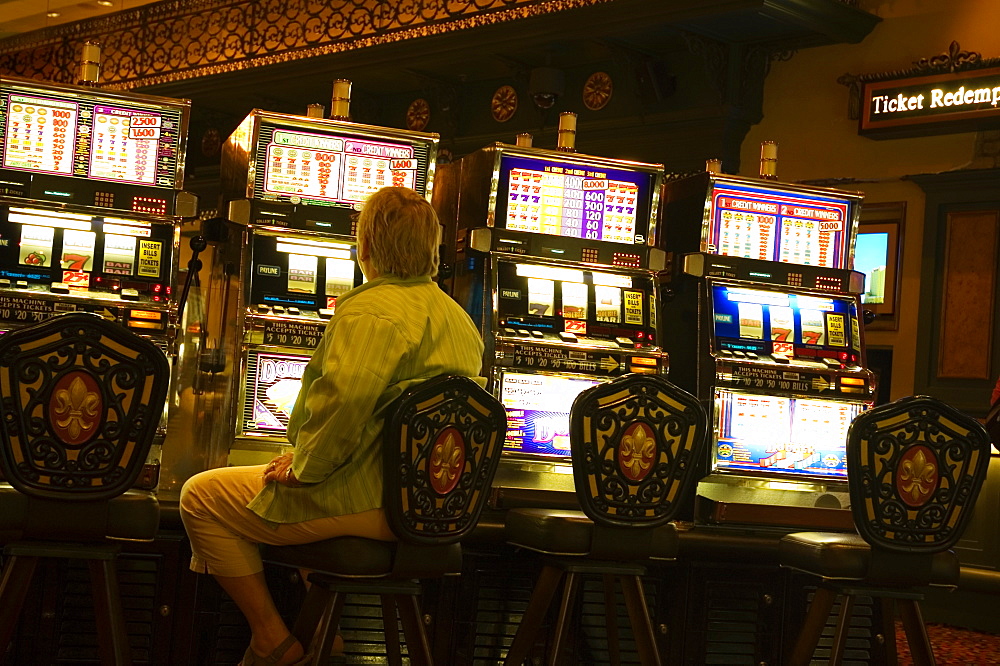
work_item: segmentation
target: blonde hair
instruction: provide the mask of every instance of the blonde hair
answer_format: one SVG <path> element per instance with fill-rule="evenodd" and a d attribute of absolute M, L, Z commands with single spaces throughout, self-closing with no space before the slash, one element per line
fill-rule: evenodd
<path fill-rule="evenodd" d="M 401 278 L 436 275 L 438 270 L 441 232 L 438 217 L 429 202 L 412 189 L 401 187 L 384 187 L 373 194 L 366 200 L 358 219 L 356 231 L 359 245 L 363 244 L 367 248 L 371 265 L 380 275 L 391 274 Z"/>

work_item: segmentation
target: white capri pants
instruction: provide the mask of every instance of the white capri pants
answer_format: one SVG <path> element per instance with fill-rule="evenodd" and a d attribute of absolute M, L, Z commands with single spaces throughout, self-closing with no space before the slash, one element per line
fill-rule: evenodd
<path fill-rule="evenodd" d="M 258 545 L 297 545 L 343 536 L 354 536 L 385 541 L 395 540 L 387 523 L 383 509 L 375 509 L 355 514 L 322 518 L 297 523 L 279 524 L 268 523 L 246 507 L 262 488 L 265 465 L 216 468 L 194 475 L 183 486 L 180 498 L 180 514 L 192 547 L 191 569 L 196 572 L 228 577 L 246 576 L 262 572 L 263 565 Z"/>

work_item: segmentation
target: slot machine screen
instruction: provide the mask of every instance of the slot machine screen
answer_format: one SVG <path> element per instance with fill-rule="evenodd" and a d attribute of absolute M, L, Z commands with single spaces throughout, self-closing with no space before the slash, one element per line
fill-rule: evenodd
<path fill-rule="evenodd" d="M 310 356 L 260 352 L 251 350 L 248 355 L 243 412 L 242 434 L 285 437 L 289 418 L 301 387 L 301 377 Z"/>
<path fill-rule="evenodd" d="M 148 101 L 101 94 L 98 90 L 74 91 L 3 80 L 0 86 L 0 168 L 12 171 L 162 188 L 180 188 L 179 178 L 183 149 L 186 105 L 171 106 Z"/>
<path fill-rule="evenodd" d="M 652 340 L 655 318 L 650 301 L 653 286 L 651 277 L 561 267 L 557 266 L 499 261 L 498 266 L 498 315 L 504 325 L 517 327 L 521 326 L 554 334 L 566 331 L 575 335 L 603 338 L 626 337 L 641 340 L 648 334 Z"/>
<path fill-rule="evenodd" d="M 423 196 L 428 195 L 431 142 L 406 139 L 373 137 L 332 131 L 319 125 L 312 127 L 284 126 L 269 122 L 261 122 L 255 153 L 253 183 L 253 196 L 258 199 L 343 209 L 346 218 L 372 193 L 386 186 L 403 186 L 413 189 Z"/>
<path fill-rule="evenodd" d="M 361 283 L 362 277 L 356 261 L 354 245 L 350 243 L 290 236 L 286 237 L 254 233 L 251 266 L 252 273 L 250 283 L 250 304 L 290 307 L 313 311 L 334 310 L 337 298 Z"/>
<path fill-rule="evenodd" d="M 760 474 L 775 478 L 785 477 L 836 480 L 847 480 L 846 453 L 847 431 L 852 421 L 864 409 L 860 403 L 752 394 L 718 389 L 716 393 L 717 439 L 714 448 L 714 467 L 718 472 Z"/>
<path fill-rule="evenodd" d="M 508 453 L 525 454 L 548 457 L 570 457 L 569 419 L 570 409 L 575 398 L 584 390 L 601 382 L 597 380 L 541 374 L 513 373 L 504 373 L 501 380 L 500 399 L 507 411 L 509 425 L 504 450 Z"/>
<path fill-rule="evenodd" d="M 496 225 L 505 229 L 624 244 L 643 244 L 648 240 L 653 191 L 654 174 L 536 157 L 502 154 L 496 200 Z"/>
<path fill-rule="evenodd" d="M 708 251 L 717 254 L 755 259 L 833 268 L 849 268 L 849 246 L 854 210 L 850 199 L 740 184 L 713 181 L 706 213 L 708 217 Z"/>
<path fill-rule="evenodd" d="M 0 218 L 0 277 L 30 289 L 47 290 L 54 283 L 61 283 L 71 290 L 122 293 L 129 289 L 136 290 L 137 300 L 164 301 L 170 296 L 174 226 L 170 224 L 151 224 L 135 220 L 93 216 L 64 212 L 48 212 L 38 209 L 11 207 Z"/>
<path fill-rule="evenodd" d="M 779 291 L 740 288 L 716 284 L 712 285 L 715 338 L 715 349 L 748 352 L 760 355 L 778 355 L 802 357 L 833 358 L 845 363 L 857 364 L 861 357 L 860 331 L 855 300 L 846 298 L 813 296 Z"/>

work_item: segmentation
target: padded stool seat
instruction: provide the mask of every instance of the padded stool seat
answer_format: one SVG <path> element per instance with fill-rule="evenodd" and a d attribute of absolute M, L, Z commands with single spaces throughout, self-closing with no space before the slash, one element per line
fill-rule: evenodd
<path fill-rule="evenodd" d="M 608 559 L 626 559 L 632 561 L 647 559 L 667 560 L 676 558 L 679 542 L 674 525 L 670 523 L 646 530 L 616 530 L 613 538 L 600 538 L 605 532 L 581 511 L 557 511 L 541 509 L 515 509 L 508 512 L 506 530 L 508 543 L 542 553 L 556 555 L 589 556 Z"/>
<path fill-rule="evenodd" d="M 785 535 L 779 543 L 780 560 L 783 566 L 796 569 L 828 579 L 853 580 L 862 580 L 871 585 L 896 585 L 919 572 L 924 572 L 920 576 L 924 584 L 939 586 L 957 586 L 960 573 L 960 565 L 957 555 L 951 550 L 932 553 L 909 553 L 887 552 L 874 555 L 871 547 L 859 534 L 849 534 L 814 532 L 804 532 Z"/>
<path fill-rule="evenodd" d="M 131 490 L 109 500 L 99 501 L 80 500 L 72 502 L 27 496 L 5 483 L 0 485 L 0 533 L 10 539 L 46 539 L 57 533 L 64 539 L 73 539 L 81 541 L 102 541 L 106 538 L 153 541 L 158 528 L 159 506 L 156 496 L 149 491 Z"/>
<path fill-rule="evenodd" d="M 280 547 L 268 546 L 263 549 L 264 561 L 284 566 L 302 568 L 330 576 L 345 578 L 384 578 L 392 576 L 414 578 L 461 573 L 462 551 L 459 543 L 415 548 L 409 548 L 404 544 L 354 537 L 341 537 L 307 544 Z"/>

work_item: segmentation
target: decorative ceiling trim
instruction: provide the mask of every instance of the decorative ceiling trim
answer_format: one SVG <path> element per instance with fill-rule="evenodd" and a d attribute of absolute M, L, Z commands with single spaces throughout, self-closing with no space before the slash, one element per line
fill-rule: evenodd
<path fill-rule="evenodd" d="M 24 77 L 67 83 L 75 82 L 82 43 L 94 40 L 102 44 L 101 88 L 127 89 L 287 62 L 532 17 L 583 7 L 609 3 L 613 0 L 170 0 L 107 16 L 34 32 L 0 41 L 0 72 Z"/>

